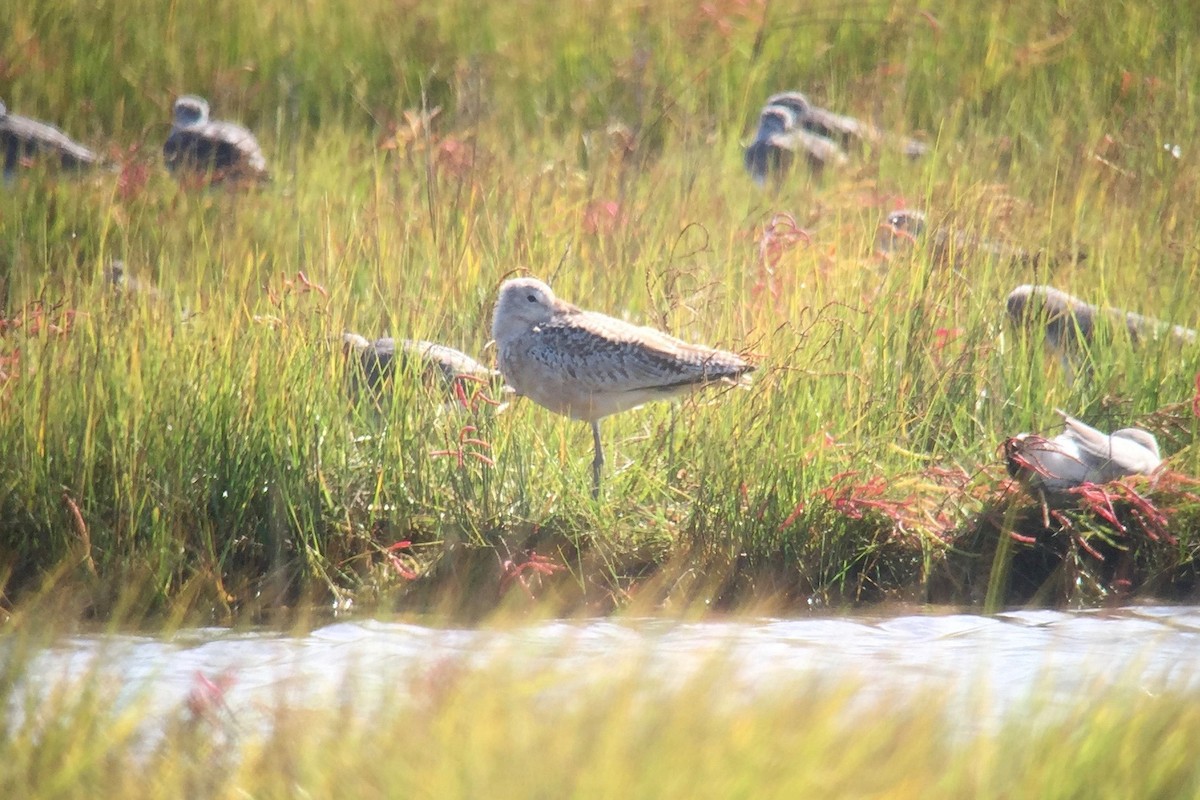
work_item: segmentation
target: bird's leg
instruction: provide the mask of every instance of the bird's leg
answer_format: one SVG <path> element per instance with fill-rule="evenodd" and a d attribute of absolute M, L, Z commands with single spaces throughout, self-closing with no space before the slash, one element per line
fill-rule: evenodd
<path fill-rule="evenodd" d="M 601 472 L 604 462 L 603 450 L 601 440 L 598 420 L 592 422 L 592 428 L 594 443 L 595 456 L 593 462 L 593 484 L 592 491 L 593 499 L 599 498 Z"/>

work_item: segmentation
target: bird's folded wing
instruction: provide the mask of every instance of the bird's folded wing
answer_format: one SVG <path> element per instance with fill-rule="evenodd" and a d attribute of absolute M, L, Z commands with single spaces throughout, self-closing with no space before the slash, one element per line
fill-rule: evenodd
<path fill-rule="evenodd" d="M 580 389 L 607 392 L 670 388 L 736 378 L 752 368 L 737 355 L 690 344 L 650 328 L 643 328 L 609 318 L 586 319 L 594 315 L 585 314 L 576 315 L 570 325 L 546 324 L 536 330 L 537 341 L 526 351 L 530 357 L 548 371 L 559 373 Z"/>
<path fill-rule="evenodd" d="M 403 340 L 403 347 L 438 365 L 450 377 L 463 375 L 483 377 L 491 377 L 495 372 L 465 353 L 448 346 L 423 340 Z"/>
<path fill-rule="evenodd" d="M 841 115 L 816 106 L 811 106 L 798 120 L 798 124 L 809 131 L 825 137 L 846 140 L 852 138 L 867 141 L 877 141 L 881 136 L 880 132 L 872 126 L 849 116 Z"/>
<path fill-rule="evenodd" d="M 75 141 L 62 131 L 54 126 L 21 116 L 9 114 L 0 121 L 0 133 L 5 133 L 31 145 L 44 149 L 54 149 L 84 163 L 91 163 L 97 161 L 98 157 L 94 152 Z"/>
<path fill-rule="evenodd" d="M 822 162 L 829 163 L 844 163 L 849 159 L 843 149 L 833 140 L 821 135 L 802 129 L 793 129 L 770 137 L 768 141 L 773 146 L 799 153 L 806 153 Z"/>
<path fill-rule="evenodd" d="M 870 124 L 849 116 L 841 115 L 813 105 L 806 113 L 798 118 L 798 125 L 814 133 L 847 144 L 852 139 L 877 145 L 886 143 L 899 149 L 910 158 L 920 157 L 928 153 L 929 147 L 920 141 L 906 137 L 888 134 Z"/>
<path fill-rule="evenodd" d="M 256 139 L 248 130 L 237 125 L 219 122 L 173 130 L 164 148 L 168 158 L 191 158 L 221 170 L 243 164 L 255 170 L 266 171 L 266 163 Z"/>
<path fill-rule="evenodd" d="M 1091 456 L 1100 461 L 1110 459 L 1112 455 L 1112 441 L 1110 436 L 1068 415 L 1063 414 L 1066 429 L 1071 432 L 1081 451 L 1086 456 Z"/>

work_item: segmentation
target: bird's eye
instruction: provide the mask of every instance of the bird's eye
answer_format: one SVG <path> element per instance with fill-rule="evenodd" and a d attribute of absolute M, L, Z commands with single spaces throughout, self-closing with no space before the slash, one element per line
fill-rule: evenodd
<path fill-rule="evenodd" d="M 528 294 L 527 297 L 528 302 L 532 303 L 536 303 L 537 301 L 536 296 L 533 294 Z"/>

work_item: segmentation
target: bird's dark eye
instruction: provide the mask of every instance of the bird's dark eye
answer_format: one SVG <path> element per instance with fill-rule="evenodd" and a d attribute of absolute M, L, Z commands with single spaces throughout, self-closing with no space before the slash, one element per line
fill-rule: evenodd
<path fill-rule="evenodd" d="M 534 294 L 531 294 L 527 295 L 527 300 L 531 303 L 536 303 L 537 301 L 536 297 Z"/>

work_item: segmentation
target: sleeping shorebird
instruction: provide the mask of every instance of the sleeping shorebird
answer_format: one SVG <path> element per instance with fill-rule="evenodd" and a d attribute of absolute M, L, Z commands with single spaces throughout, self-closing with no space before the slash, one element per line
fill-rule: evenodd
<path fill-rule="evenodd" d="M 604 461 L 599 419 L 656 400 L 667 399 L 713 383 L 746 384 L 754 366 L 733 353 L 688 343 L 648 327 L 642 327 L 592 311 L 584 311 L 557 298 L 547 284 L 532 278 L 509 279 L 501 286 L 493 317 L 492 334 L 498 348 L 498 364 L 503 377 L 517 391 L 550 411 L 590 423 L 594 439 L 593 497 L 598 497 L 601 471 Z"/>
<path fill-rule="evenodd" d="M 228 179 L 262 181 L 270 180 L 265 158 L 254 135 L 244 127 L 232 122 L 209 120 L 209 103 L 197 95 L 183 95 L 174 102 L 172 130 L 163 148 L 164 159 L 169 170 L 177 174 L 182 170 L 210 178 L 214 183 Z"/>
<path fill-rule="evenodd" d="M 153 309 L 155 313 L 163 312 L 174 309 L 176 313 L 175 319 L 182 323 L 192 322 L 199 312 L 176 304 L 174 295 L 154 285 L 149 279 L 136 277 L 128 270 L 123 260 L 113 258 L 105 268 L 103 274 L 103 281 L 109 292 L 122 303 L 131 303 Z"/>
<path fill-rule="evenodd" d="M 1032 434 L 1020 434 L 1007 440 L 1004 445 L 1008 473 L 1018 479 L 1033 493 L 1041 492 L 1052 497 L 1064 495 L 1068 490 L 1085 483 L 1101 484 L 1131 475 L 1152 475 L 1162 463 L 1155 437 L 1148 431 L 1138 428 L 1123 428 L 1108 435 L 1068 415 L 1060 410 L 1055 410 L 1064 418 L 1065 428 L 1061 434 L 1049 439 Z"/>
<path fill-rule="evenodd" d="M 745 150 L 744 159 L 746 168 L 758 184 L 763 184 L 769 174 L 782 172 L 788 168 L 795 154 L 803 154 L 813 170 L 818 171 L 828 164 L 841 164 L 848 160 L 847 147 L 863 143 L 879 144 L 894 142 L 910 157 L 918 157 L 928 152 L 928 147 L 919 141 L 901 137 L 894 137 L 854 118 L 837 114 L 811 104 L 804 94 L 792 91 L 771 95 L 760 113 L 758 130 L 754 140 Z"/>
<path fill-rule="evenodd" d="M 1124 326 L 1133 342 L 1137 343 L 1147 339 L 1166 338 L 1178 344 L 1194 344 L 1200 335 L 1196 330 L 1117 308 L 1095 306 L 1052 286 L 1027 284 L 1016 287 L 1006 298 L 1006 308 L 1009 319 L 1014 325 L 1045 328 L 1047 345 L 1060 350 L 1092 341 L 1098 323 L 1107 323 L 1117 328 Z"/>
<path fill-rule="evenodd" d="M 27 160 L 40 155 L 56 156 L 63 168 L 75 169 L 93 166 L 100 162 L 100 158 L 96 153 L 73 140 L 60 129 L 49 124 L 8 112 L 4 103 L 0 100 L 0 147 L 4 153 L 4 178 L 11 181 L 20 166 Z"/>
<path fill-rule="evenodd" d="M 382 338 L 371 341 L 360 335 L 346 332 L 342 334 L 343 350 L 347 355 L 354 355 L 358 358 L 356 381 L 360 377 L 368 390 L 378 399 L 385 383 L 399 370 L 415 369 L 426 382 L 450 388 L 457 395 L 456 383 L 464 395 L 469 397 L 474 391 L 466 382 L 499 387 L 499 373 L 464 353 L 448 346 L 421 340 Z"/>
<path fill-rule="evenodd" d="M 146 280 L 137 278 L 130 275 L 123 260 L 113 259 L 104 271 L 104 280 L 113 292 L 120 295 L 141 296 L 156 302 L 163 302 L 166 298 L 162 291 Z"/>
<path fill-rule="evenodd" d="M 1046 265 L 1052 266 L 1060 259 L 1043 251 L 1026 249 L 1008 241 L 986 240 L 966 231 L 940 227 L 929 230 L 926 215 L 921 211 L 910 209 L 892 211 L 878 227 L 875 242 L 875 252 L 885 258 L 914 249 L 920 241 L 927 240 L 933 262 L 960 267 L 970 258 L 976 257 L 1014 264 L 1031 266 Z M 1087 257 L 1081 250 L 1062 259 L 1080 261 Z"/>

